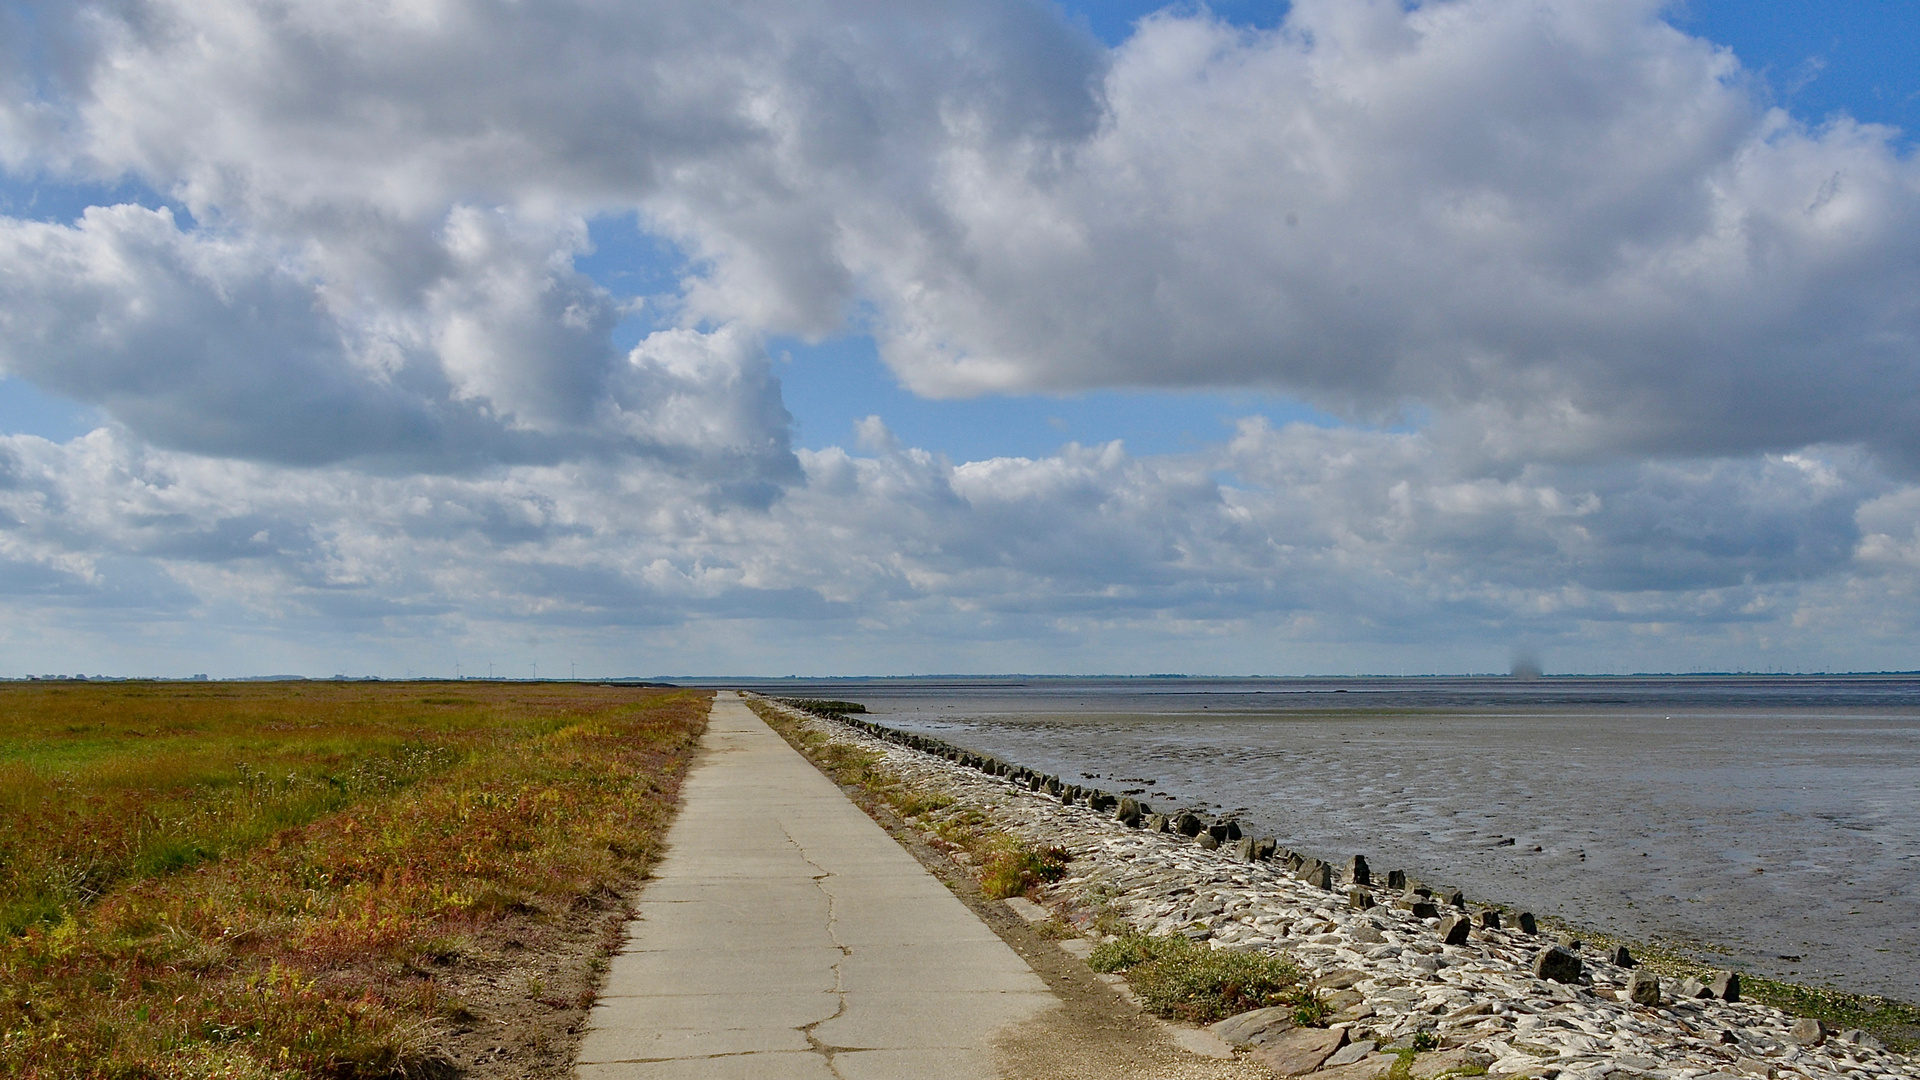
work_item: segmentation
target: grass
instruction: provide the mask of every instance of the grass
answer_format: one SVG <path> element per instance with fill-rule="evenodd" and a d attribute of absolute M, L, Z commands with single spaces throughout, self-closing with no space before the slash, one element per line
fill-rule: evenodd
<path fill-rule="evenodd" d="M 1059 847 L 1039 848 L 1002 835 L 986 847 L 984 857 L 979 860 L 981 887 L 989 899 L 1003 899 L 1026 895 L 1044 884 L 1060 880 L 1066 873 L 1067 853 Z"/>
<path fill-rule="evenodd" d="M 434 974 L 494 919 L 568 910 L 577 900 L 630 886 L 647 867 L 706 712 L 707 694 L 556 685 L 462 684 L 423 691 L 418 684 L 132 684 L 0 687 L 0 1073 L 33 1077 L 359 1077 L 432 1075 L 443 1066 L 433 1045 L 441 1021 L 464 1013 Z"/>
<path fill-rule="evenodd" d="M 1300 971 L 1284 959 L 1259 952 L 1211 949 L 1179 935 L 1154 936 L 1134 933 L 1100 945 L 1089 957 L 1089 965 L 1101 972 L 1125 971 L 1134 992 L 1150 1012 L 1163 1017 L 1204 1024 L 1253 1009 L 1286 1005 L 1294 1007 L 1296 1021 L 1306 1026 L 1324 1022 L 1327 1009 L 1300 981 Z"/>

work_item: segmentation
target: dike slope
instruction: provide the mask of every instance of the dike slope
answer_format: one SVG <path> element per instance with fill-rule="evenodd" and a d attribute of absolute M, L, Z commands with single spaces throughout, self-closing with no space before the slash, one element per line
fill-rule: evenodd
<path fill-rule="evenodd" d="M 1186 821 L 935 740 L 849 717 L 833 719 L 786 710 L 830 738 L 883 754 L 882 767 L 919 789 L 955 800 L 946 813 L 974 811 L 1023 841 L 1069 851 L 1072 876 L 1045 888 L 1040 899 L 1057 917 L 1088 934 L 1100 915 L 1116 916 L 1139 932 L 1183 935 L 1216 948 L 1259 950 L 1288 956 L 1337 1010 L 1326 1028 L 1297 1029 L 1279 1009 L 1214 1024 L 1214 1033 L 1283 1075 L 1314 1074 L 1318 1080 L 1374 1080 L 1461 1075 L 1526 1076 L 1552 1080 L 1631 1080 L 1641 1076 L 1685 1080 L 1711 1076 L 1867 1080 L 1920 1077 L 1914 1061 L 1859 1031 L 1835 1032 L 1758 1003 L 1737 1000 L 1737 985 L 1663 982 L 1570 940 L 1550 940 L 1495 909 L 1466 910 L 1462 897 L 1404 892 L 1350 860 L 1338 867 L 1244 836 L 1229 823 Z M 1062 945 L 1083 956 L 1090 944 L 1083 939 Z"/>

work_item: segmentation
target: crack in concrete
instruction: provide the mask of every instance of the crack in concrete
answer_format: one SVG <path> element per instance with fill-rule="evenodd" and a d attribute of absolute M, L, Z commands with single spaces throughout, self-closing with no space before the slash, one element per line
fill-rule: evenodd
<path fill-rule="evenodd" d="M 837 934 L 838 898 L 826 884 L 826 880 L 835 876 L 831 871 L 814 861 L 782 822 L 780 827 L 783 834 L 805 862 L 817 872 L 811 879 L 828 901 L 826 929 L 829 940 L 840 952 L 841 958 L 832 965 L 834 980 L 833 992 L 839 1004 L 834 1015 L 804 1025 L 797 1029 L 807 1040 L 811 1049 L 822 1056 L 829 1071 L 834 1077 L 843 1077 L 835 1062 L 836 1055 L 852 1049 L 828 1045 L 817 1038 L 814 1030 L 822 1024 L 845 1015 L 847 1008 L 847 1001 L 842 964 L 851 954 L 851 948 L 839 940 Z"/>

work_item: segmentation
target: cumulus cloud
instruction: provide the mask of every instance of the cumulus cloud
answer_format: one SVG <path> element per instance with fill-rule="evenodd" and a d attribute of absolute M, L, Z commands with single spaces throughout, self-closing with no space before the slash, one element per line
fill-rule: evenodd
<path fill-rule="evenodd" d="M 1230 443 L 1194 454 L 1137 459 L 1118 444 L 1067 447 L 1057 456 L 960 463 L 895 442 L 863 457 L 837 449 L 801 453 L 805 478 L 766 510 L 700 499 L 696 482 L 663 465 L 524 465 L 482 476 L 374 477 L 342 468 L 298 471 L 142 448 L 105 430 L 63 446 L 24 436 L 4 440 L 8 485 L 0 491 L 0 585 L 16 610 L 69 611 L 56 626 L 95 610 L 196 612 L 283 650 L 314 634 L 358 635 L 351 652 L 378 666 L 381 639 L 441 643 L 442 648 L 614 630 L 647 635 L 646 656 L 698 668 L 709 642 L 683 628 L 729 626 L 731 649 L 777 653 L 798 625 L 818 667 L 823 642 L 858 645 L 840 667 L 870 669 L 876 656 L 901 664 L 964 652 L 1000 669 L 1099 663 L 1076 652 L 1090 638 L 1204 671 L 1344 667 L 1417 643 L 1502 659 L 1514 641 L 1611 643 L 1640 666 L 1724 662 L 1767 641 L 1825 657 L 1829 624 L 1849 610 L 1857 628 L 1840 651 L 1879 658 L 1913 634 L 1913 489 L 1888 485 L 1857 450 L 1592 468 L 1536 466 L 1506 482 L 1458 470 L 1428 436 L 1248 423 Z"/>
<path fill-rule="evenodd" d="M 1841 119 L 1814 130 L 1762 105 L 1733 55 L 1660 22 L 1660 4 L 1644 3 L 1316 0 L 1296 4 L 1277 31 L 1256 34 L 1198 16 L 1154 16 L 1117 53 L 1104 87 L 1108 110 L 1100 130 L 1061 161 L 1050 148 L 967 142 L 947 155 L 942 190 L 952 223 L 923 243 L 867 242 L 868 280 L 882 307 L 885 354 L 912 386 L 936 394 L 1106 386 L 1263 385 L 1283 388 L 1356 415 L 1381 415 L 1412 402 L 1438 410 L 1492 454 L 1742 453 L 1858 440 L 1912 468 L 1920 353 L 1920 167 L 1889 145 L 1894 132 Z"/>
<path fill-rule="evenodd" d="M 1920 171 L 1882 129 L 1840 118 L 1813 130 L 1766 106 L 1731 53 L 1668 26 L 1656 1 L 1302 0 L 1274 31 L 1252 32 L 1197 13 L 1153 15 L 1110 57 L 1036 3 L 942 4 L 259 4 L 130 2 L 55 6 L 35 17 L 56 28 L 37 86 L 7 104 L 6 159 L 75 176 L 142 178 L 202 219 L 262 263 L 249 287 L 280 298 L 233 352 L 260 356 L 277 330 L 295 356 L 332 347 L 296 294 L 342 322 L 355 361 L 389 368 L 417 406 L 471 405 L 521 431 L 580 421 L 606 373 L 607 298 L 566 272 L 585 215 L 632 210 L 694 257 L 677 299 L 680 318 L 815 335 L 835 333 L 864 304 L 885 357 L 911 388 L 937 395 L 1133 386 L 1265 386 L 1362 418 L 1426 408 L 1467 451 L 1507 459 L 1645 452 L 1714 456 L 1858 441 L 1908 468 L 1920 461 L 1915 296 L 1920 287 Z M 368 401 L 369 425 L 402 434 L 432 431 L 400 402 Z M 181 242 L 140 252 L 162 276 Z"/>
<path fill-rule="evenodd" d="M 15 437 L 0 455 L 0 587 L 17 605 L 184 613 L 223 624 L 460 637 L 463 626 L 668 627 L 804 620 L 875 648 L 1004 641 L 1007 660 L 1076 640 L 1214 639 L 1198 666 L 1274 669 L 1272 650 L 1311 642 L 1538 641 L 1689 626 L 1731 650 L 1743 634 L 1799 640 L 1853 612 L 1887 641 L 1911 639 L 1911 619 L 1879 598 L 1912 594 L 1920 357 L 1920 172 L 1886 130 L 1840 118 L 1811 128 L 1770 107 L 1731 53 L 1665 24 L 1656 0 L 1298 0 L 1277 29 L 1253 32 L 1183 7 L 1152 16 L 1109 52 L 1036 0 L 689 4 L 106 0 L 16 7 L 0 69 L 0 166 L 36 182 L 144 185 L 153 205 L 98 206 L 71 220 L 0 219 L 0 371 L 103 409 L 116 425 L 64 446 Z M 865 421 L 856 448 L 795 453 L 766 336 L 871 332 L 902 382 L 927 396 L 1194 386 L 1276 388 L 1358 421 L 1404 420 L 1414 430 L 1279 428 L 1251 419 L 1216 446 L 1161 458 L 1075 445 L 1052 457 L 952 463 Z M 629 215 L 688 257 L 669 296 L 619 297 L 575 268 L 600 215 Z M 627 317 L 650 323 L 634 349 L 613 345 Z"/>

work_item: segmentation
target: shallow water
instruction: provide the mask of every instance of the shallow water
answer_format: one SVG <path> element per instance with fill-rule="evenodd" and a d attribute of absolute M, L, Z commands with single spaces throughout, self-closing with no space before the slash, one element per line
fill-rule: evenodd
<path fill-rule="evenodd" d="M 1118 792 L 1138 792 L 1157 807 L 1231 812 L 1285 844 L 1329 859 L 1364 852 L 1377 870 L 1404 868 L 1421 880 L 1636 939 L 1667 940 L 1755 972 L 1913 1000 L 1920 997 L 1920 678 L 1683 677 L 1574 679 L 1100 680 L 786 680 L 754 688 L 781 695 L 845 697 L 868 705 L 874 719 Z"/>

